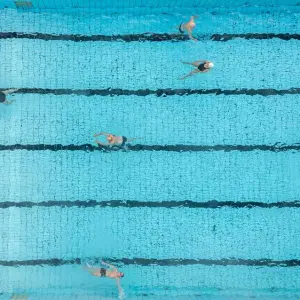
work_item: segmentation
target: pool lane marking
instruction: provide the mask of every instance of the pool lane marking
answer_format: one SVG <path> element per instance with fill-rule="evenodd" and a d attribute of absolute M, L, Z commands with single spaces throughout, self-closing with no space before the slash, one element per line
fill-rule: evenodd
<path fill-rule="evenodd" d="M 190 40 L 187 35 L 175 33 L 174 34 L 162 33 L 151 33 L 129 34 L 107 35 L 92 35 L 70 34 L 56 34 L 33 32 L 35 33 L 13 32 L 0 32 L 0 39 L 10 39 L 14 38 L 25 39 L 38 39 L 48 41 L 69 41 L 80 42 L 93 41 L 114 42 L 112 41 L 121 42 L 143 42 L 147 41 L 152 42 L 161 42 L 166 41 L 177 42 Z M 207 40 L 224 42 L 236 39 L 247 39 L 245 40 L 254 39 L 265 40 L 277 38 L 286 41 L 293 39 L 296 40 L 300 40 L 300 34 L 278 33 L 250 33 L 228 34 L 216 34 L 208 35 L 210 34 L 195 35 L 200 40 Z"/>
<path fill-rule="evenodd" d="M 110 88 L 104 89 L 55 89 L 33 88 L 18 88 L 20 89 L 14 93 L 17 94 L 40 94 L 67 95 L 90 96 L 143 96 L 141 97 L 152 95 L 159 97 L 175 96 L 202 95 L 210 94 L 217 95 L 246 95 L 253 96 L 257 95 L 264 96 L 270 96 L 294 94 L 300 94 L 300 88 L 296 88 L 282 89 L 282 90 L 267 88 L 269 89 L 245 89 L 247 88 L 229 90 L 217 89 L 173 89 L 169 88 L 152 90 L 153 89 L 140 89 L 136 90 L 122 89 L 114 89 Z M 16 88 L 17 87 L 8 87 L 6 88 L 1 88 L 0 91 Z"/>
<path fill-rule="evenodd" d="M 266 267 L 300 267 L 300 260 L 297 259 L 285 260 L 257 259 L 239 259 L 235 258 L 225 259 L 227 258 L 219 259 L 176 259 L 172 258 L 166 259 L 129 258 L 111 259 L 107 258 L 103 258 L 106 262 L 115 263 L 121 265 L 128 265 L 151 266 L 185 266 L 189 265 L 224 266 L 243 266 Z M 93 261 L 93 264 L 99 264 L 100 262 L 99 258 L 81 258 L 65 259 L 53 258 L 51 259 L 40 259 L 15 261 L 9 261 L 1 260 L 0 263 L 1 266 L 15 267 L 20 266 L 41 266 L 46 265 L 51 266 L 74 265 L 79 265 L 84 264 L 89 261 Z"/>
<path fill-rule="evenodd" d="M 13 208 L 11 207 L 22 208 L 45 207 L 57 207 L 66 208 L 73 207 L 88 208 L 92 207 L 113 208 L 165 208 L 169 209 L 176 208 L 189 208 L 216 209 L 224 207 L 237 208 L 277 208 L 300 208 L 300 200 L 276 202 L 269 203 L 254 201 L 247 201 L 243 202 L 235 201 L 220 201 L 214 200 L 203 202 L 198 202 L 189 200 L 179 201 L 148 201 L 126 200 L 113 200 L 103 201 L 89 200 L 87 201 L 78 200 L 74 201 L 40 201 L 42 202 L 24 201 L 14 202 L 10 201 L 0 202 L 0 209 Z"/>
<path fill-rule="evenodd" d="M 47 151 L 45 150 L 54 151 L 79 151 L 92 152 L 96 151 L 109 152 L 121 151 L 125 152 L 136 151 L 158 151 L 181 152 L 203 152 L 222 151 L 226 152 L 237 151 L 243 152 L 258 151 L 283 152 L 290 151 L 300 151 L 300 143 L 292 145 L 287 145 L 277 143 L 273 145 L 185 145 L 181 144 L 171 145 L 148 145 L 136 144 L 134 145 L 128 144 L 126 149 L 116 146 L 112 147 L 102 146 L 95 146 L 91 144 L 86 144 L 76 145 L 72 144 L 68 145 L 56 144 L 28 144 L 0 145 L 0 151 L 13 151 L 17 150 L 38 151 Z"/>

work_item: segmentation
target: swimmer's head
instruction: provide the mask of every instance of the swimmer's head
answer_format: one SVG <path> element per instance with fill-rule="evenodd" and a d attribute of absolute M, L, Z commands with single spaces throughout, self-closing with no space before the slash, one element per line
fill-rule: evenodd
<path fill-rule="evenodd" d="M 120 272 L 119 273 L 119 277 L 124 277 L 124 273 Z"/>
<path fill-rule="evenodd" d="M 208 62 L 207 65 L 208 68 L 213 68 L 214 66 L 215 65 L 211 62 Z"/>

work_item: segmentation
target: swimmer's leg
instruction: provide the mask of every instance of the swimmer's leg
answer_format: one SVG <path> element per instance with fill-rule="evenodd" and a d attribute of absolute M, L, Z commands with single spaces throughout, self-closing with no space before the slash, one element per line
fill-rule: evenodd
<path fill-rule="evenodd" d="M 178 79 L 183 80 L 188 77 L 200 72 L 200 71 L 195 69 L 195 70 L 192 71 L 186 75 Z"/>
<path fill-rule="evenodd" d="M 9 89 L 1 92 L 4 93 L 6 95 L 13 93 L 19 90 L 20 89 Z"/>
<path fill-rule="evenodd" d="M 195 62 L 188 62 L 180 61 L 184 64 L 186 64 L 191 65 L 195 67 L 198 67 L 199 65 L 199 63 Z"/>
<path fill-rule="evenodd" d="M 193 21 L 195 21 L 193 20 L 198 18 L 198 16 L 196 15 L 194 15 L 190 17 L 190 22 Z"/>
<path fill-rule="evenodd" d="M 95 268 L 91 266 L 88 264 L 85 266 L 82 267 L 92 275 L 96 276 L 100 276 L 100 273 L 101 269 L 99 268 Z"/>
<path fill-rule="evenodd" d="M 197 39 L 192 36 L 192 32 L 189 28 L 188 32 L 189 38 L 194 41 L 197 41 Z"/>
<path fill-rule="evenodd" d="M 4 103 L 3 101 L 3 104 L 8 105 L 9 105 L 15 101 L 16 100 L 10 100 L 6 99 Z"/>

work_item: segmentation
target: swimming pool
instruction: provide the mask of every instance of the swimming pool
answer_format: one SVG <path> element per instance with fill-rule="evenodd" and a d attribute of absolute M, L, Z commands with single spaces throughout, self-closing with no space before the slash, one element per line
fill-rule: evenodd
<path fill-rule="evenodd" d="M 126 274 L 121 282 L 127 299 L 297 299 L 300 295 L 300 233 L 298 227 L 300 219 L 300 133 L 299 42 L 300 36 L 299 7 L 295 1 L 278 1 L 269 7 L 267 1 L 248 1 L 247 5 L 242 1 L 180 1 L 174 6 L 172 1 L 87 1 L 45 1 L 32 1 L 33 9 L 15 9 L 14 1 L 3 1 L 0 5 L 0 89 L 20 88 L 11 98 L 15 100 L 11 105 L 0 107 L 0 163 L 2 178 L 0 193 L 1 234 L 0 247 L 0 299 L 8 299 L 13 295 L 26 295 L 31 299 L 117 299 L 118 294 L 115 282 L 111 279 L 92 277 L 81 268 L 88 262 L 97 266 L 102 259 L 117 265 Z M 97 148 L 92 135 L 101 130 L 139 139 L 125 150 L 110 151 Z M 207 74 L 198 74 L 183 81 L 177 79 L 191 70 L 179 60 L 193 61 L 199 59 L 209 59 L 215 63 L 215 68 Z M 195 34 L 199 40 L 195 43 L 178 34 L 175 27 L 193 14 L 199 14 Z"/>

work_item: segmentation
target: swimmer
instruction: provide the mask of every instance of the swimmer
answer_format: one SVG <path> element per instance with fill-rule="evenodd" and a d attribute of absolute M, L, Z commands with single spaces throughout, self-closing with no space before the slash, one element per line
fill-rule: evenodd
<path fill-rule="evenodd" d="M 7 99 L 7 95 L 13 93 L 19 89 L 7 89 L 9 90 L 0 91 L 0 103 L 6 104 L 7 105 L 12 103 L 13 101 L 14 100 L 9 100 Z"/>
<path fill-rule="evenodd" d="M 186 31 L 191 39 L 195 41 L 197 41 L 197 39 L 192 36 L 192 32 L 196 25 L 194 19 L 198 18 L 198 16 L 191 16 L 189 21 L 186 23 L 181 23 L 178 28 L 180 33 L 184 33 Z"/>
<path fill-rule="evenodd" d="M 210 71 L 210 69 L 214 67 L 214 64 L 212 62 L 205 60 L 197 60 L 199 61 L 190 62 L 186 62 L 180 61 L 184 64 L 188 64 L 191 65 L 195 67 L 195 69 L 186 75 L 178 79 L 182 80 L 197 73 L 205 73 L 209 71 Z"/>
<path fill-rule="evenodd" d="M 109 269 L 101 268 L 94 268 L 87 264 L 85 268 L 91 275 L 99 277 L 105 277 L 113 279 L 117 280 L 116 281 L 119 292 L 121 292 L 122 291 L 120 282 L 120 278 L 124 277 L 124 273 L 120 272 L 119 271 L 116 267 L 103 261 L 101 261 L 101 264 L 107 266 L 108 268 Z"/>
<path fill-rule="evenodd" d="M 101 132 L 99 133 L 94 134 L 94 137 L 98 137 L 98 136 L 102 135 L 106 136 L 106 139 L 108 143 L 103 143 L 98 140 L 94 141 L 100 146 L 107 146 L 111 147 L 116 146 L 121 147 L 125 147 L 125 143 L 133 141 L 139 138 L 134 138 L 128 139 L 127 137 L 123 136 L 117 136 L 109 133 Z"/>

